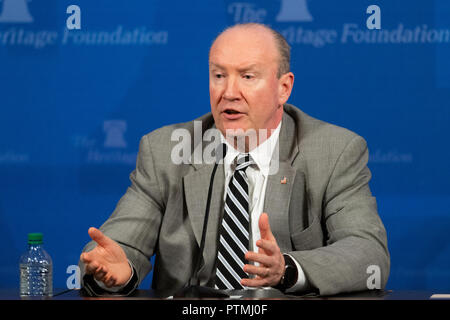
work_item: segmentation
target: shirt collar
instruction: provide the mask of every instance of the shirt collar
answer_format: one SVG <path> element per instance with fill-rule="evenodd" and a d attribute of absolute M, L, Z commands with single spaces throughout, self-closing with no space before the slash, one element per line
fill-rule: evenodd
<path fill-rule="evenodd" d="M 266 140 L 251 151 L 249 153 L 252 158 L 255 162 L 261 172 L 264 176 L 268 176 L 269 172 L 270 164 L 275 146 L 278 141 L 282 120 L 277 127 L 267 140 Z M 224 159 L 224 164 L 225 170 L 230 169 L 235 159 L 240 152 L 230 145 L 223 135 L 221 134 L 222 143 L 225 143 L 227 146 L 227 151 L 226 155 Z"/>

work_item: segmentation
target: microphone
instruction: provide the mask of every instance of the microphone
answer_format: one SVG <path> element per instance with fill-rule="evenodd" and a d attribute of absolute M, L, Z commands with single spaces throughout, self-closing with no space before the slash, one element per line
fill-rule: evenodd
<path fill-rule="evenodd" d="M 227 151 L 227 146 L 222 142 L 216 149 L 216 161 L 211 174 L 210 183 L 207 197 L 207 201 L 205 213 L 199 253 L 194 270 L 193 275 L 189 280 L 188 284 L 180 290 L 175 293 L 173 297 L 209 298 L 207 297 L 216 298 L 228 298 L 229 294 L 211 287 L 200 286 L 199 271 L 204 249 L 207 227 L 209 215 L 212 191 L 215 175 L 219 162 L 224 159 Z"/>

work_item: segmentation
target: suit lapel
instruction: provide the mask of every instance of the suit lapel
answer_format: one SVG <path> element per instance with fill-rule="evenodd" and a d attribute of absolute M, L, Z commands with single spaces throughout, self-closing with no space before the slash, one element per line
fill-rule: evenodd
<path fill-rule="evenodd" d="M 293 119 L 284 112 L 283 120 L 277 145 L 272 156 L 271 166 L 266 189 L 264 205 L 264 210 L 268 215 L 271 228 L 280 248 L 290 248 L 291 244 L 289 230 L 289 205 L 292 194 L 293 185 L 296 175 L 296 170 L 292 167 L 292 163 L 299 152 L 296 140 L 296 127 Z"/>
<path fill-rule="evenodd" d="M 288 162 L 280 162 L 278 173 L 268 176 L 268 180 L 267 185 L 264 204 L 264 212 L 268 214 L 272 232 L 277 240 L 278 244 L 280 248 L 290 248 L 290 238 L 288 226 L 289 226 L 289 205 L 293 187 L 293 182 L 295 178 L 296 172 Z"/>
<path fill-rule="evenodd" d="M 205 214 L 208 190 L 209 188 L 213 165 L 202 165 L 199 170 L 192 172 L 184 177 L 184 185 L 188 214 L 198 245 L 200 245 Z M 220 212 L 223 205 L 222 200 L 224 189 L 224 172 L 223 165 L 219 165 L 216 172 L 211 199 L 210 210 L 210 214 L 208 222 L 208 232 L 207 241 L 209 237 L 214 231 L 217 235 L 217 220 L 220 216 Z"/>
<path fill-rule="evenodd" d="M 214 165 L 205 165 L 194 165 L 199 169 L 192 172 L 184 177 L 184 184 L 185 196 L 189 220 L 193 230 L 197 244 L 200 247 L 204 222 L 208 191 L 210 183 L 210 180 Z M 222 163 L 217 168 L 212 192 L 207 229 L 203 254 L 203 261 L 198 274 L 202 285 L 204 285 L 209 281 L 215 265 L 219 225 L 221 219 L 223 208 L 224 183 L 224 169 Z"/>

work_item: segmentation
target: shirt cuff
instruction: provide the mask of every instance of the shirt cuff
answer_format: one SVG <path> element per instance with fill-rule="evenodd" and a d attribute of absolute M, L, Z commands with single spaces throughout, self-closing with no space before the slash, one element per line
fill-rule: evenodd
<path fill-rule="evenodd" d="M 307 280 L 303 270 L 300 265 L 294 257 L 288 254 L 284 254 L 290 257 L 294 262 L 297 269 L 297 282 L 291 287 L 286 290 L 286 293 L 291 293 L 299 291 L 303 291 L 309 288 L 309 284 Z"/>
<path fill-rule="evenodd" d="M 131 273 L 130 277 L 126 283 L 120 286 L 109 287 L 109 288 L 101 281 L 99 281 L 94 278 L 94 280 L 100 288 L 101 288 L 106 291 L 114 293 L 118 292 L 125 288 L 129 283 L 133 277 L 134 273 L 134 268 L 132 263 L 128 260 L 129 265 L 131 269 Z"/>

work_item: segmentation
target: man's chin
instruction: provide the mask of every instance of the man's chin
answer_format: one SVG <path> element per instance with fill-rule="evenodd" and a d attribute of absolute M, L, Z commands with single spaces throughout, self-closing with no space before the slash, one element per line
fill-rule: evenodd
<path fill-rule="evenodd" d="M 232 126 L 228 126 L 224 127 L 223 134 L 226 135 L 238 137 L 245 136 L 250 131 L 255 131 L 250 127 L 242 125 L 234 125 Z"/>
<path fill-rule="evenodd" d="M 246 126 L 227 126 L 222 133 L 230 145 L 234 146 L 235 149 L 241 152 L 248 152 L 257 146 L 261 140 L 261 137 L 258 136 L 258 132 L 254 128 Z M 262 139 L 265 140 L 265 137 Z"/>

